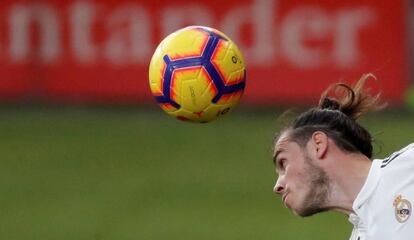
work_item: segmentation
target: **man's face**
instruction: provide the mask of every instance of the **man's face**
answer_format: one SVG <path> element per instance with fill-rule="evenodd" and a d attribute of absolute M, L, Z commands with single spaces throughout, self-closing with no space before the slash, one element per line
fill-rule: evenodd
<path fill-rule="evenodd" d="M 312 159 L 309 156 L 307 147 L 302 148 L 295 142 L 289 140 L 289 131 L 285 131 L 280 137 L 275 145 L 274 154 L 274 160 L 278 177 L 276 184 L 274 188 L 274 192 L 280 194 L 286 207 L 290 208 L 296 214 L 303 217 L 312 215 L 321 211 L 328 210 L 323 206 L 326 204 L 329 193 L 329 180 L 324 170 L 314 164 Z"/>

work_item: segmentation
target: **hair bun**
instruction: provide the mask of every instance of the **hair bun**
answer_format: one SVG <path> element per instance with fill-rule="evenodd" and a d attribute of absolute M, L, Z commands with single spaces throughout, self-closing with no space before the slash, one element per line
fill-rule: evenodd
<path fill-rule="evenodd" d="M 375 76 L 371 74 L 364 74 L 353 86 L 343 83 L 339 83 L 332 85 L 326 89 L 324 93 L 322 93 L 321 98 L 319 104 L 319 109 L 325 109 L 338 110 L 340 111 L 349 117 L 355 120 L 365 113 L 365 112 L 378 110 L 384 108 L 387 104 L 380 104 L 380 93 L 373 95 L 369 92 L 369 88 L 365 87 L 365 84 L 369 78 L 375 78 Z M 331 97 L 327 96 L 331 93 Z"/>
<path fill-rule="evenodd" d="M 339 110 L 340 108 L 340 104 L 336 100 L 326 97 L 324 98 L 322 98 L 319 105 L 320 109 L 326 109 L 335 110 Z"/>

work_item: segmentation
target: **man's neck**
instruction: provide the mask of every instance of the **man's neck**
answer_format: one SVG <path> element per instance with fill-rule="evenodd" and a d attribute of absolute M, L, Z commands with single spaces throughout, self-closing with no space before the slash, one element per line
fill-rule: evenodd
<path fill-rule="evenodd" d="M 367 179 L 369 171 L 373 162 L 363 154 L 354 154 L 344 153 L 336 162 L 329 170 L 331 181 L 331 190 L 327 206 L 328 209 L 343 213 L 349 215 L 354 212 L 353 207 L 354 201 L 364 185 Z"/>

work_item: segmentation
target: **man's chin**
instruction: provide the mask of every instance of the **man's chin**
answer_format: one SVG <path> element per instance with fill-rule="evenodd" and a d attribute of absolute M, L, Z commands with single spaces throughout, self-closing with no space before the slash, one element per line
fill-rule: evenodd
<path fill-rule="evenodd" d="M 293 213 L 298 216 L 303 217 L 309 217 L 314 215 L 318 213 L 320 213 L 326 211 L 326 209 L 314 207 L 307 207 L 309 208 L 296 209 L 292 209 Z"/>

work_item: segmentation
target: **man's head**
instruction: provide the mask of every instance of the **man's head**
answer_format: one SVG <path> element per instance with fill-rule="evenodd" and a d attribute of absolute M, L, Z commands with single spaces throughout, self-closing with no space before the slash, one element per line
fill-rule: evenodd
<path fill-rule="evenodd" d="M 319 166 L 315 162 L 312 158 L 310 152 L 315 147 L 310 144 L 302 148 L 298 143 L 291 140 L 289 131 L 285 131 L 279 138 L 275 146 L 274 153 L 274 161 L 278 175 L 278 179 L 274 188 L 274 191 L 282 196 L 282 200 L 286 206 L 294 211 L 298 215 L 303 217 L 312 215 L 319 212 L 326 210 L 324 207 L 328 199 L 330 190 L 329 179 L 325 171 Z"/>
<path fill-rule="evenodd" d="M 300 216 L 309 216 L 328 209 L 327 204 L 332 190 L 331 181 L 329 174 L 320 160 L 330 154 L 330 159 L 335 159 L 330 148 L 327 148 L 329 144 L 344 153 L 350 154 L 355 153 L 365 155 L 369 160 L 372 156 L 372 139 L 370 133 L 355 121 L 359 116 L 367 111 L 381 109 L 384 105 L 379 105 L 379 95 L 371 96 L 364 88 L 365 81 L 372 75 L 364 75 L 354 87 L 344 84 L 337 84 L 325 91 L 322 95 L 318 106 L 307 111 L 298 116 L 294 121 L 284 128 L 276 138 L 274 149 L 274 160 L 278 176 L 274 191 L 282 196 L 284 204 Z M 340 96 L 332 99 L 327 96 L 332 90 Z M 336 90 L 343 90 L 342 93 Z"/>

